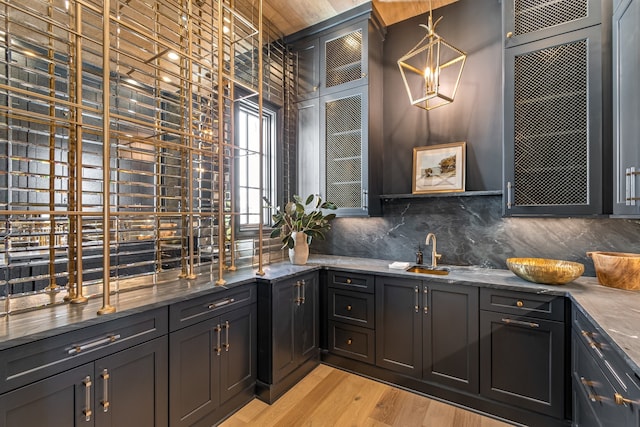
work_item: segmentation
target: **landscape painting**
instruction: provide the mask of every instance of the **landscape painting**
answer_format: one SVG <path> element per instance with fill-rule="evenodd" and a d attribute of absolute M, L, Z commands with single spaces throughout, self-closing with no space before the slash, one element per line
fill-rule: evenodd
<path fill-rule="evenodd" d="M 420 194 L 446 192 L 458 192 L 465 191 L 465 158 L 466 142 L 458 142 L 447 144 L 419 147 L 413 148 L 413 167 L 412 194 Z"/>

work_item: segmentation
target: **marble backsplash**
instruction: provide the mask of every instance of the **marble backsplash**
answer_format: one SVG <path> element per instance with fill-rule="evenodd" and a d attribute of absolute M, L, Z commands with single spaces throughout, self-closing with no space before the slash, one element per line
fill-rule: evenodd
<path fill-rule="evenodd" d="M 334 221 L 325 241 L 314 240 L 310 248 L 312 253 L 385 259 L 414 262 L 418 243 L 423 247 L 425 264 L 429 262 L 430 247 L 424 250 L 424 243 L 427 233 L 432 232 L 437 236 L 437 248 L 442 257 L 439 263 L 454 265 L 475 265 L 493 268 L 506 268 L 505 259 L 511 257 L 540 257 L 576 261 L 585 264 L 585 276 L 595 276 L 594 265 L 585 252 L 598 250 L 640 253 L 640 220 L 596 218 L 502 218 L 502 196 L 474 196 L 470 197 L 451 197 L 396 199 L 383 203 L 383 217 L 363 218 L 338 218 Z"/>

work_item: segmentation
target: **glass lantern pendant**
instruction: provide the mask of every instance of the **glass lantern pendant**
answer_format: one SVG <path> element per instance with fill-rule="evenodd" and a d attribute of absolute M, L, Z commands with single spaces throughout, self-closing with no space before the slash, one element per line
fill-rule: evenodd
<path fill-rule="evenodd" d="M 465 53 L 447 42 L 435 32 L 435 28 L 442 18 L 441 16 L 434 24 L 432 20 L 432 10 L 430 9 L 427 25 L 419 24 L 428 32 L 417 45 L 398 60 L 398 64 L 411 104 L 427 111 L 453 102 L 459 83 L 466 59 Z"/>

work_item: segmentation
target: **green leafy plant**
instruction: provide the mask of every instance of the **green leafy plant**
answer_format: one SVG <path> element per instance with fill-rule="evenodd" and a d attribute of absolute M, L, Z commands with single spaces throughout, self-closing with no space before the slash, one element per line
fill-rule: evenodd
<path fill-rule="evenodd" d="M 293 248 L 295 243 L 292 236 L 292 232 L 303 232 L 307 237 L 308 244 L 314 238 L 325 239 L 325 234 L 330 228 L 330 223 L 336 216 L 334 213 L 324 214 L 323 210 L 334 210 L 337 208 L 335 204 L 327 201 L 323 202 L 320 196 L 312 194 L 304 200 L 298 195 L 293 196 L 294 200 L 287 203 L 283 210 L 277 209 L 275 214 L 272 216 L 274 223 L 270 238 L 281 237 L 283 246 L 281 248 Z"/>

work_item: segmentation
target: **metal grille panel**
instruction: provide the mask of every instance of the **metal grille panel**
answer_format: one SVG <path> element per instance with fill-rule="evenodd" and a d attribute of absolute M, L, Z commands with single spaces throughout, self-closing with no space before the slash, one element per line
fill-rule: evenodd
<path fill-rule="evenodd" d="M 524 54 L 515 58 L 514 150 L 515 164 L 514 170 L 515 198 L 516 205 L 579 205 L 588 204 L 588 105 L 587 40 L 574 42 Z"/>
<path fill-rule="evenodd" d="M 326 198 L 342 208 L 358 208 L 362 206 L 362 167 L 362 99 L 360 95 L 327 102 L 326 107 Z"/>
<path fill-rule="evenodd" d="M 588 16 L 588 0 L 549 0 L 545 1 L 535 0 L 514 0 L 514 35 L 521 35 L 526 34 L 558 25 L 585 18 Z"/>
<path fill-rule="evenodd" d="M 325 46 L 326 52 L 326 87 L 331 87 L 360 79 L 362 76 L 362 31 L 358 30 L 327 42 Z"/>

